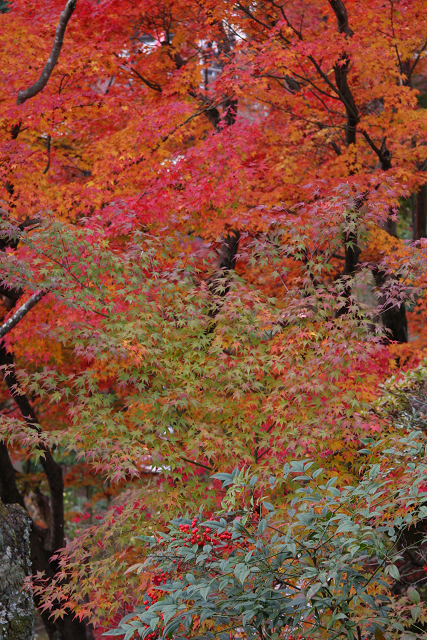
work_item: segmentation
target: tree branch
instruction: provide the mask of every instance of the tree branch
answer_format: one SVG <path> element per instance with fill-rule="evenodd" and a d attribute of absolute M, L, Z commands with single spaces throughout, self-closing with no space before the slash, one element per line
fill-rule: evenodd
<path fill-rule="evenodd" d="M 26 314 L 50 291 L 48 289 L 42 290 L 34 294 L 4 323 L 0 327 L 0 338 L 3 338 L 11 329 L 15 327 Z"/>
<path fill-rule="evenodd" d="M 200 467 L 206 469 L 204 470 L 213 471 L 212 467 L 210 467 L 202 463 L 195 461 L 193 461 L 181 455 L 178 457 L 184 461 L 189 463 Z"/>
<path fill-rule="evenodd" d="M 386 145 L 386 138 L 383 138 L 381 142 L 381 147 L 379 148 L 370 137 L 366 130 L 360 129 L 362 134 L 370 146 L 377 155 L 380 162 L 380 168 L 385 171 L 391 168 L 391 153 L 388 149 Z"/>
<path fill-rule="evenodd" d="M 329 3 L 335 14 L 337 20 L 339 32 L 345 34 L 350 37 L 353 35 L 353 32 L 349 25 L 348 14 L 345 6 L 342 0 L 329 0 Z"/>
<path fill-rule="evenodd" d="M 131 67 L 131 71 L 147 86 L 151 89 L 152 89 L 158 92 L 162 93 L 162 89 L 161 87 L 158 83 L 152 82 L 142 76 L 135 68 Z"/>
<path fill-rule="evenodd" d="M 57 64 L 62 47 L 65 31 L 68 23 L 74 11 L 77 0 L 68 0 L 66 5 L 60 16 L 59 22 L 56 30 L 54 42 L 50 55 L 43 69 L 39 79 L 30 87 L 24 90 L 18 91 L 17 104 L 19 105 L 23 104 L 26 100 L 31 99 L 44 89 L 49 79 L 55 65 Z"/>

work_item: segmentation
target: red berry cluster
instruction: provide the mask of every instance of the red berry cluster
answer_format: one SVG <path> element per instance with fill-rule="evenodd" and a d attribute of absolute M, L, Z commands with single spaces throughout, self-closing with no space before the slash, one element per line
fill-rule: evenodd
<path fill-rule="evenodd" d="M 288 636 L 287 640 L 303 640 L 304 636 L 302 635 L 295 636 L 291 634 L 291 635 Z M 313 636 L 310 635 L 305 637 L 305 640 L 314 640 L 314 636 Z"/>
<path fill-rule="evenodd" d="M 145 610 L 148 610 L 150 605 L 156 603 L 166 592 L 161 590 L 153 589 L 148 589 L 147 595 L 150 600 L 146 599 L 142 602 L 145 606 Z M 161 584 L 156 581 L 160 578 L 158 576 L 154 576 L 153 581 L 154 585 Z M 163 577 L 161 577 L 165 575 L 162 573 L 160 577 L 162 581 L 165 581 Z"/>
<path fill-rule="evenodd" d="M 161 574 L 154 576 L 152 581 L 155 586 L 159 586 L 163 583 L 164 584 L 166 584 L 167 580 L 167 577 L 165 573 L 163 571 Z"/>
<path fill-rule="evenodd" d="M 197 520 L 193 519 L 191 526 L 187 524 L 180 524 L 179 528 L 181 532 L 190 536 L 186 538 L 186 546 L 189 541 L 192 544 L 198 544 L 199 546 L 203 546 L 208 543 L 215 547 L 215 546 L 222 545 L 224 550 L 228 548 L 231 549 L 231 545 L 228 545 L 226 541 L 230 540 L 233 535 L 229 532 L 225 532 L 218 535 L 217 533 L 208 528 L 206 528 L 203 532 L 199 532 L 199 528 L 197 526 Z M 190 533 L 190 528 L 191 530 L 191 536 Z"/>

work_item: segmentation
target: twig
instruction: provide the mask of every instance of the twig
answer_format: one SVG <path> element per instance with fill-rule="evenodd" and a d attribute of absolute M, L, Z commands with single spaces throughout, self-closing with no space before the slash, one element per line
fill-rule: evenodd
<path fill-rule="evenodd" d="M 3 338 L 11 329 L 15 327 L 26 314 L 48 293 L 49 293 L 50 289 L 43 289 L 38 292 L 32 295 L 4 324 L 0 326 L 0 338 Z"/>
<path fill-rule="evenodd" d="M 150 81 L 142 76 L 135 68 L 131 67 L 131 71 L 147 86 L 152 89 L 158 92 L 162 93 L 162 89 L 160 85 L 158 83 Z"/>
<path fill-rule="evenodd" d="M 213 471 L 214 470 L 210 467 L 206 465 L 199 462 L 193 461 L 181 455 L 179 456 L 182 460 L 194 465 L 199 466 L 209 471 Z"/>
<path fill-rule="evenodd" d="M 45 88 L 55 65 L 57 64 L 62 47 L 65 31 L 68 23 L 74 11 L 77 0 L 68 0 L 66 5 L 60 16 L 55 35 L 54 43 L 49 57 L 38 80 L 30 87 L 24 90 L 18 91 L 17 102 L 18 105 L 22 105 L 25 101 L 34 97 Z"/>

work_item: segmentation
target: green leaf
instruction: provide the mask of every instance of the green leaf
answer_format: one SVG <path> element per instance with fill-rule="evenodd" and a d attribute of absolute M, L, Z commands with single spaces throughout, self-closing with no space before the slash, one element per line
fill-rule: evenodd
<path fill-rule="evenodd" d="M 258 527 L 258 531 L 261 535 L 262 534 L 265 532 L 267 525 L 267 521 L 264 519 L 263 519 L 259 522 Z"/>
<path fill-rule="evenodd" d="M 400 574 L 398 569 L 396 565 L 390 564 L 392 565 L 388 565 L 385 569 L 385 574 L 390 576 L 395 579 L 398 580 L 400 579 Z"/>
<path fill-rule="evenodd" d="M 421 614 L 422 612 L 422 610 L 420 606 L 419 605 L 415 605 L 415 606 L 411 608 L 411 616 L 414 622 L 416 622 Z"/>
<path fill-rule="evenodd" d="M 204 609 L 201 614 L 200 618 L 200 622 L 202 622 L 208 619 L 212 616 L 212 611 L 209 609 Z"/>
<path fill-rule="evenodd" d="M 245 580 L 250 573 L 250 570 L 245 563 L 238 563 L 235 568 L 234 570 L 234 574 L 235 576 L 241 583 L 243 585 Z"/>
<path fill-rule="evenodd" d="M 420 601 L 420 595 L 416 589 L 414 587 L 410 586 L 407 591 L 407 594 L 409 598 L 414 604 L 418 604 Z"/>
<path fill-rule="evenodd" d="M 242 623 L 243 625 L 247 625 L 245 624 L 250 621 L 256 614 L 257 613 L 253 610 L 248 610 L 250 611 L 246 611 L 244 615 L 243 614 Z"/>
<path fill-rule="evenodd" d="M 226 578 L 222 579 L 220 583 L 218 589 L 220 593 L 227 585 L 228 585 L 230 581 L 228 577 L 224 577 Z"/>
<path fill-rule="evenodd" d="M 205 600 L 207 600 L 207 595 L 208 595 L 210 591 L 210 587 L 209 585 L 200 589 L 200 593 L 201 597 Z"/>
<path fill-rule="evenodd" d="M 167 639 L 168 638 L 170 637 L 172 633 L 178 629 L 180 625 L 180 621 L 178 620 L 174 620 L 165 628 L 164 635 Z"/>
<path fill-rule="evenodd" d="M 310 587 L 306 594 L 306 597 L 307 601 L 311 600 L 311 599 L 322 587 L 322 583 L 318 582 L 316 583 Z"/>
<path fill-rule="evenodd" d="M 164 615 L 164 623 L 165 625 L 173 618 L 177 611 L 176 606 L 174 605 L 172 606 L 165 606 L 162 611 Z"/>
<path fill-rule="evenodd" d="M 267 510 L 274 512 L 275 510 L 274 506 L 270 503 L 265 501 L 264 500 L 263 505 Z"/>

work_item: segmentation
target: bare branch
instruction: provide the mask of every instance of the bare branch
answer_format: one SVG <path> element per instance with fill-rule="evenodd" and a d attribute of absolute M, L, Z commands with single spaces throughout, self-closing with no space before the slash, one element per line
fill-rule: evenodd
<path fill-rule="evenodd" d="M 4 324 L 0 326 L 0 338 L 4 337 L 9 331 L 17 325 L 20 321 L 49 291 L 49 289 L 44 289 L 34 294 L 7 320 Z"/>
<path fill-rule="evenodd" d="M 158 92 L 162 93 L 162 89 L 161 87 L 158 83 L 150 81 L 141 75 L 135 68 L 131 67 L 131 71 L 147 86 L 151 89 L 152 89 Z"/>
<path fill-rule="evenodd" d="M 74 11 L 77 0 L 68 0 L 66 5 L 60 16 L 59 22 L 56 30 L 54 42 L 51 53 L 39 78 L 32 86 L 24 90 L 18 91 L 17 102 L 18 105 L 22 104 L 27 100 L 32 98 L 44 89 L 49 79 L 55 65 L 57 64 L 62 47 L 65 31 L 68 23 Z"/>
<path fill-rule="evenodd" d="M 193 461 L 181 455 L 179 457 L 184 461 L 188 462 L 189 463 L 200 467 L 205 469 L 209 471 L 213 471 L 212 467 L 206 465 L 196 461 Z"/>
<path fill-rule="evenodd" d="M 382 138 L 380 149 L 370 137 L 366 130 L 360 129 L 362 134 L 372 149 L 377 155 L 380 162 L 380 168 L 385 171 L 391 168 L 391 153 L 388 149 L 386 145 L 386 137 Z"/>

